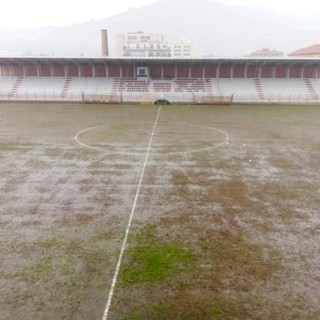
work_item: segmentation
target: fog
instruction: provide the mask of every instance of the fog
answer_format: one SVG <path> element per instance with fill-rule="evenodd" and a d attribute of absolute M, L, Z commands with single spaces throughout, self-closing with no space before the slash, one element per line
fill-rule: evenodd
<path fill-rule="evenodd" d="M 39 0 L 31 0 L 27 1 L 21 0 L 12 0 L 1 3 L 2 16 L 0 22 L 0 29 L 29 28 L 44 26 L 61 26 L 84 22 L 94 19 L 101 19 L 108 18 L 114 15 L 122 13 L 128 10 L 128 8 L 140 8 L 151 4 L 157 2 L 156 0 L 123 0 L 119 1 L 107 0 L 92 0 L 89 2 L 81 2 L 58 0 L 44 0 L 40 2 Z M 320 15 L 320 3 L 316 0 L 295 1 L 283 0 L 261 0 L 257 2 L 256 0 L 218 0 L 215 2 L 235 6 L 245 5 L 258 8 L 263 8 L 276 11 L 290 15 L 301 16 L 316 15 Z M 171 0 L 172 4 L 180 0 Z"/>
<path fill-rule="evenodd" d="M 190 42 L 200 47 L 202 56 L 242 56 L 261 48 L 268 48 L 280 50 L 285 54 L 303 47 L 318 43 L 320 28 L 320 2 L 309 0 L 302 2 L 267 0 L 257 2 L 253 0 L 221 0 L 217 1 L 209 0 L 137 0 L 133 1 L 125 0 L 117 1 L 93 0 L 89 3 L 57 0 L 39 2 L 35 0 L 25 1 L 13 0 L 2 5 L 3 16 L 0 22 L 0 55 L 32 55 L 77 56 L 100 56 L 100 29 L 108 29 L 109 37 L 110 55 L 115 56 L 115 38 L 117 33 L 138 31 L 163 33 L 166 42 Z"/>

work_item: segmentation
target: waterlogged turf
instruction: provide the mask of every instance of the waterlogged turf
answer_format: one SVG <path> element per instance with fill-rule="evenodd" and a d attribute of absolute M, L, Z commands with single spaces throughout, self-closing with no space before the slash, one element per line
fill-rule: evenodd
<path fill-rule="evenodd" d="M 152 133 L 159 107 L 153 106 L 22 104 L 0 104 L 0 308 L 0 319 L 102 319 L 115 269 L 149 144 L 152 140 L 130 232 L 107 319 L 320 319 L 320 282 L 319 278 L 320 222 L 319 216 L 320 198 L 319 168 L 320 154 L 320 108 L 316 106 L 162 106 L 154 133 Z"/>

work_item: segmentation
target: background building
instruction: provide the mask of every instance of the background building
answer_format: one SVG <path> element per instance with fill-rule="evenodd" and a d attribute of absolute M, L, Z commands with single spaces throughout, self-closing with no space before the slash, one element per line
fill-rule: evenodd
<path fill-rule="evenodd" d="M 200 51 L 198 47 L 192 44 L 182 43 L 184 42 L 180 43 L 176 43 L 171 46 L 171 56 L 174 57 L 179 58 L 177 57 L 186 58 L 195 58 L 199 57 L 199 55 Z"/>
<path fill-rule="evenodd" d="M 293 57 L 320 57 L 320 44 L 314 44 L 316 45 L 309 46 L 295 51 L 288 54 L 288 56 Z"/>
<path fill-rule="evenodd" d="M 251 53 L 250 56 L 257 57 L 281 57 L 285 54 L 284 53 L 275 49 L 263 48 L 258 50 L 257 50 Z"/>
<path fill-rule="evenodd" d="M 122 57 L 170 57 L 171 53 L 171 50 L 168 44 L 164 42 L 164 38 L 162 34 L 158 33 L 145 33 L 141 31 L 137 31 L 139 32 L 121 34 L 117 34 L 116 38 L 117 46 L 117 56 Z"/>

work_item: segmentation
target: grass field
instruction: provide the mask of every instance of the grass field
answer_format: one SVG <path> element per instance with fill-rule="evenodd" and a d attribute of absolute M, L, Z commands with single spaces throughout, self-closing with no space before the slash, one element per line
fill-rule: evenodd
<path fill-rule="evenodd" d="M 320 319 L 320 170 L 320 108 L 316 106 L 179 106 L 135 106 L 22 104 L 0 104 L 0 319 L 44 320 L 49 319 L 102 319 L 128 221 L 143 168 L 144 172 L 125 251 L 107 319 L 262 319 Z"/>

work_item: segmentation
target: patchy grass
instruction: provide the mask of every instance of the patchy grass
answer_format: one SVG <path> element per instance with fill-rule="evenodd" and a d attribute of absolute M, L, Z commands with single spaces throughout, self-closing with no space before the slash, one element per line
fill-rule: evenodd
<path fill-rule="evenodd" d="M 27 152 L 30 148 L 31 149 L 37 145 L 30 143 L 22 143 L 18 141 L 0 141 L 0 151 L 3 152 L 21 151 L 26 150 Z"/>
<path fill-rule="evenodd" d="M 52 237 L 47 239 L 38 241 L 37 245 L 42 248 L 58 248 L 62 246 L 63 244 L 61 240 L 56 237 Z"/>
<path fill-rule="evenodd" d="M 79 237 L 76 241 L 75 237 L 71 239 L 55 236 L 36 242 L 34 250 L 38 251 L 39 255 L 38 259 L 21 269 L 17 275 L 24 286 L 36 289 L 39 295 L 37 300 L 33 301 L 34 308 L 38 311 L 36 319 L 42 319 L 40 315 L 54 315 L 54 318 L 65 319 L 84 319 L 83 314 L 78 310 L 83 306 L 91 299 L 89 295 L 91 290 L 103 293 L 107 284 L 105 270 L 109 267 L 110 261 L 105 250 L 108 244 L 104 239 L 95 239 L 95 242 L 89 241 L 84 243 Z M 47 306 L 48 301 L 51 301 L 50 307 Z"/>
<path fill-rule="evenodd" d="M 194 254 L 187 250 L 177 243 L 161 243 L 154 233 L 155 226 L 151 225 L 148 225 L 141 230 L 136 236 L 134 246 L 129 249 L 128 252 L 129 259 L 123 267 L 122 269 L 121 278 L 124 283 L 134 284 L 145 283 L 153 284 L 173 276 L 179 273 L 184 272 L 190 269 L 194 260 Z"/>
<path fill-rule="evenodd" d="M 233 319 L 238 318 L 243 320 L 261 309 L 272 311 L 272 308 L 281 309 L 277 301 L 257 294 L 264 285 L 277 279 L 276 275 L 281 267 L 281 262 L 275 258 L 275 254 L 271 249 L 267 249 L 246 240 L 243 234 L 239 233 L 234 234 L 226 230 L 213 233 L 207 233 L 205 238 L 198 235 L 202 232 L 196 232 L 193 221 L 188 220 L 181 215 L 161 221 L 159 225 L 147 225 L 140 230 L 131 242 L 120 276 L 120 285 L 117 291 L 115 304 L 115 314 L 118 314 L 120 308 L 121 319 Z M 181 227 L 178 232 L 173 226 L 177 224 Z M 198 228 L 208 229 L 205 225 L 198 225 Z M 167 237 L 161 233 L 165 228 Z M 187 239 L 183 238 L 186 234 L 191 236 Z"/>
<path fill-rule="evenodd" d="M 107 258 L 103 253 L 103 248 L 101 244 L 104 241 L 100 239 L 96 241 L 94 246 L 92 243 L 85 244 L 78 240 L 74 239 L 69 240 L 67 239 L 54 237 L 39 241 L 37 244 L 42 253 L 41 258 L 35 263 L 25 269 L 27 275 L 29 274 L 34 282 L 40 281 L 40 277 L 44 277 L 48 280 L 54 278 L 54 274 L 59 274 L 72 275 L 77 269 L 77 273 L 86 273 L 85 278 L 89 277 L 91 272 L 96 275 L 96 273 L 103 274 L 103 270 L 109 263 Z"/>
<path fill-rule="evenodd" d="M 255 106 L 166 106 L 161 109 L 138 201 L 133 227 L 111 308 L 111 319 L 216 319 L 221 320 L 320 319 L 320 282 L 318 272 L 320 243 L 318 210 L 320 206 L 319 145 L 319 127 L 320 111 L 319 107 Z M 1 231 L 0 258 L 1 262 L 0 319 L 101 319 L 128 218 L 158 107 L 150 106 L 38 105 L 1 104 L 1 130 L 0 155 Z M 182 153 L 201 146 L 211 147 L 225 138 L 219 133 L 207 131 L 207 127 L 221 128 L 230 136 L 230 142 L 222 147 L 199 153 Z M 81 129 L 106 126 L 80 134 L 81 141 L 96 146 L 98 150 L 89 150 L 76 144 L 73 138 Z"/>
<path fill-rule="evenodd" d="M 191 181 L 189 177 L 186 173 L 181 170 L 173 170 L 171 174 L 171 182 L 174 186 L 178 187 L 179 186 L 183 186 L 187 185 L 191 183 Z"/>

